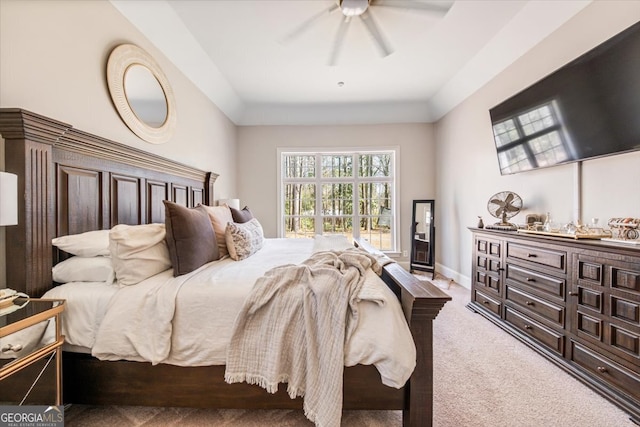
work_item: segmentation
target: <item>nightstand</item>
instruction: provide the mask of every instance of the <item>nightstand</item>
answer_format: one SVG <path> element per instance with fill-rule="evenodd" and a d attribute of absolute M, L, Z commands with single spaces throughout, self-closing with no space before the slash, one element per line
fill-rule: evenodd
<path fill-rule="evenodd" d="M 1 381 L 36 362 L 49 357 L 55 360 L 56 390 L 55 406 L 61 405 L 62 399 L 62 345 L 65 339 L 61 334 L 60 314 L 65 310 L 65 300 L 25 298 L 17 298 L 14 302 L 13 311 L 8 314 L 6 308 L 0 311 L 0 351 L 5 355 L 13 353 L 19 356 L 5 364 L 0 364 L 0 381 Z M 28 327 L 46 329 L 45 325 L 37 325 L 52 318 L 55 323 L 55 335 L 42 341 L 36 332 L 34 342 L 29 342 L 29 331 L 25 331 Z M 4 363 L 7 359 L 0 359 Z M 34 384 L 39 380 L 35 379 Z"/>

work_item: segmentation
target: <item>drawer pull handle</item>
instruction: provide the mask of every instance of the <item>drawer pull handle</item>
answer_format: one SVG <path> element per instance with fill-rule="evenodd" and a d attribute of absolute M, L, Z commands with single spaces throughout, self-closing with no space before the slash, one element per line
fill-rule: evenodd
<path fill-rule="evenodd" d="M 524 325 L 524 329 L 528 330 L 532 330 L 534 328 L 530 325 Z"/>
<path fill-rule="evenodd" d="M 527 256 L 527 257 L 532 258 L 538 257 L 537 256 L 537 255 L 532 253 L 528 253 Z"/>
<path fill-rule="evenodd" d="M 530 301 L 525 301 L 525 305 L 529 306 L 533 306 L 534 304 L 534 302 Z"/>
<path fill-rule="evenodd" d="M 488 302 L 490 301 L 484 300 L 481 302 L 486 305 L 487 305 L 491 304 Z"/>
<path fill-rule="evenodd" d="M 537 281 L 533 278 L 527 277 L 526 280 L 528 282 L 534 282 Z"/>
<path fill-rule="evenodd" d="M 603 366 L 599 366 L 596 368 L 598 372 L 602 373 L 606 373 L 607 372 L 607 368 Z"/>
<path fill-rule="evenodd" d="M 569 292 L 569 294 L 567 295 L 572 296 L 578 296 L 578 293 L 576 292 Z"/>

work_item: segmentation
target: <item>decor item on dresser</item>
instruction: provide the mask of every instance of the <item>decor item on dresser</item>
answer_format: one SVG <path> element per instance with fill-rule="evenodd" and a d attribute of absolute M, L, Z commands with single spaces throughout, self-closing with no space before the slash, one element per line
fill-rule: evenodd
<path fill-rule="evenodd" d="M 511 230 L 515 230 L 519 227 L 507 221 L 507 220 L 515 216 L 522 208 L 523 204 L 520 196 L 513 192 L 509 191 L 502 191 L 491 196 L 488 202 L 487 208 L 490 214 L 500 220 L 500 222 L 486 225 L 485 228 L 490 229 Z"/>
<path fill-rule="evenodd" d="M 496 230 L 471 229 L 473 237 L 472 292 L 469 308 L 496 324 L 628 412 L 636 423 L 640 422 L 640 249 L 600 240 L 571 240 L 545 235 L 529 235 Z"/>
<path fill-rule="evenodd" d="M 0 134 L 3 138 L 7 170 L 26 180 L 24 198 L 20 197 L 19 210 L 25 224 L 7 228 L 7 239 L 25 242 L 6 254 L 7 278 L 18 290 L 34 296 L 63 294 L 64 299 L 86 296 L 90 309 L 67 313 L 64 324 L 69 326 L 73 316 L 98 316 L 81 323 L 84 331 L 100 323 L 100 334 L 86 334 L 77 343 L 69 332 L 64 361 L 64 402 L 81 404 L 204 407 L 216 408 L 281 409 L 302 408 L 302 399 L 292 400 L 282 385 L 274 395 L 249 384 L 227 384 L 224 380 L 226 352 L 222 351 L 220 360 L 195 362 L 190 358 L 203 356 L 202 348 L 190 345 L 228 338 L 213 320 L 224 312 L 234 313 L 225 297 L 243 303 L 243 291 L 252 288 L 256 274 L 264 274 L 260 259 L 280 264 L 300 263 L 314 251 L 312 239 L 264 239 L 263 247 L 237 262 L 230 257 L 209 262 L 189 272 L 174 278 L 174 272 L 162 262 L 157 265 L 159 272 L 126 286 L 104 282 L 76 282 L 56 286 L 52 281 L 52 266 L 69 257 L 51 244 L 54 238 L 110 229 L 108 246 L 112 247 L 113 231 L 134 226 L 137 233 L 163 224 L 167 234 L 164 200 L 189 208 L 213 204 L 215 175 L 81 131 L 59 121 L 19 109 L 0 109 Z M 376 343 L 381 329 L 387 329 L 391 338 L 407 337 L 416 355 L 390 344 L 393 357 L 410 357 L 413 372 L 398 384 L 378 369 L 381 360 L 372 355 L 375 365 L 355 358 L 352 363 L 345 358 L 342 405 L 344 409 L 366 409 L 403 410 L 404 426 L 432 426 L 433 390 L 433 321 L 449 296 L 429 282 L 421 282 L 395 262 L 382 266 L 381 277 L 369 270 L 371 283 L 386 292 L 386 303 L 359 305 L 363 326 L 366 318 L 385 325 L 365 334 Z M 145 236 L 145 248 L 161 246 L 166 238 L 159 226 L 156 232 Z M 201 215 L 197 217 L 198 226 L 215 231 L 211 213 L 217 220 L 220 212 L 207 209 L 208 221 Z M 141 270 L 146 261 L 128 257 L 124 273 Z M 247 229 L 256 224 L 247 208 L 230 214 L 243 216 Z M 381 313 L 397 313 L 397 322 L 391 322 L 376 314 L 363 315 L 366 309 Z M 0 386 L 0 402 L 12 389 L 13 381 Z M 170 217 L 174 239 L 178 238 L 173 220 L 189 220 L 191 216 L 175 217 Z M 202 316 L 214 316 L 204 329 L 195 312 Z M 99 246 L 92 249 L 92 254 L 105 253 L 103 238 Z M 112 361 L 102 360 L 119 348 L 132 353 L 114 353 Z M 356 246 L 375 251 L 362 240 Z M 168 250 L 157 261 L 172 259 Z M 110 251 L 112 262 L 123 253 Z M 177 332 L 182 326 L 193 333 L 187 335 Z M 102 336 L 103 329 L 117 332 L 112 335 Z M 41 200 L 40 210 L 28 209 Z M 154 315 L 164 316 L 162 322 L 154 322 Z M 139 332 L 167 330 L 164 334 Z M 288 251 L 277 244 L 290 243 Z M 114 263 L 116 282 L 120 271 Z M 406 333 L 397 328 L 390 325 L 403 325 Z M 110 278 L 101 269 L 101 279 Z M 145 304 L 136 306 L 141 295 Z M 85 250 L 84 236 L 78 239 Z M 398 365 L 393 361 L 386 366 L 392 368 Z"/>
<path fill-rule="evenodd" d="M 636 244 L 640 244 L 640 218 L 610 218 L 607 225 L 611 228 L 612 234 L 611 240 L 624 243 Z"/>
<path fill-rule="evenodd" d="M 145 141 L 156 144 L 167 142 L 171 137 L 175 129 L 177 118 L 174 96 L 168 80 L 157 63 L 149 54 L 139 47 L 131 44 L 122 44 L 113 49 L 109 57 L 107 65 L 107 80 L 111 97 L 115 107 L 125 124 L 139 137 Z"/>
<path fill-rule="evenodd" d="M 612 236 L 611 230 L 607 230 L 596 226 L 588 226 L 577 222 L 575 223 L 571 222 L 561 226 L 559 224 L 552 221 L 550 213 L 547 213 L 545 223 L 541 225 L 539 222 L 535 222 L 533 227 L 521 228 L 517 228 L 519 233 L 542 235 L 575 239 L 600 239 L 610 237 Z"/>
<path fill-rule="evenodd" d="M 535 214 L 531 213 L 526 215 L 526 221 L 525 221 L 527 229 L 539 231 L 543 231 L 543 225 L 545 221 L 545 216 L 542 214 Z"/>

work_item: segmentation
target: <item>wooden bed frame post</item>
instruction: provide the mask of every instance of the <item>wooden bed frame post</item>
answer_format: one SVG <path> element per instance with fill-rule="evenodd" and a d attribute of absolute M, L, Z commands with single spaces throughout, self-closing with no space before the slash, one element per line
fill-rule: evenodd
<path fill-rule="evenodd" d="M 407 406 L 403 412 L 403 426 L 421 426 L 428 427 L 432 426 L 433 410 L 433 334 L 432 330 L 433 322 L 441 307 L 433 306 L 416 307 L 414 303 L 414 307 L 411 317 L 411 332 L 416 344 L 417 358 L 421 363 L 417 364 L 407 387 Z"/>
<path fill-rule="evenodd" d="M 416 367 L 405 389 L 405 403 L 403 411 L 403 427 L 432 427 L 433 403 L 433 321 L 446 302 L 451 300 L 450 296 L 429 282 L 420 281 L 397 263 L 392 263 L 385 266 L 381 277 L 399 298 L 416 346 Z M 378 252 L 366 240 L 358 239 L 354 244 L 370 252 Z"/>
<path fill-rule="evenodd" d="M 6 171 L 18 174 L 18 224 L 6 228 L 6 273 L 8 286 L 34 297 L 40 296 L 51 287 L 52 249 L 51 241 L 55 232 L 55 214 L 52 188 L 55 182 L 53 173 L 53 144 L 69 129 L 70 125 L 50 119 L 19 109 L 1 109 L 0 114 L 0 134 L 5 142 L 5 159 Z"/>

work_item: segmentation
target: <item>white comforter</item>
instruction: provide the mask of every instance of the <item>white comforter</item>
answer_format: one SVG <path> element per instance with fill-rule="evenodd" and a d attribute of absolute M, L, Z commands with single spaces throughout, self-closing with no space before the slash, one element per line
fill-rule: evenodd
<path fill-rule="evenodd" d="M 191 273 L 174 278 L 170 269 L 133 286 L 118 288 L 114 286 L 90 284 L 91 290 L 81 288 L 88 283 L 76 283 L 59 286 L 46 293 L 46 298 L 67 298 L 67 312 L 63 319 L 63 331 L 70 345 L 90 348 L 94 356 L 103 360 L 128 360 L 189 366 L 225 365 L 227 349 L 231 337 L 234 321 L 255 281 L 271 268 L 286 263 L 300 263 L 312 255 L 313 239 L 266 239 L 264 248 L 246 260 L 234 261 L 229 258 L 210 263 Z M 360 364 L 374 364 L 380 372 L 384 384 L 395 387 L 402 387 L 415 367 L 415 347 L 397 298 L 371 270 L 366 279 L 374 286 L 378 286 L 386 296 L 384 306 L 368 301 L 359 302 L 360 319 L 356 330 L 345 346 L 345 366 Z M 85 296 L 78 298 L 78 288 Z"/>

